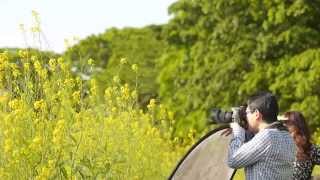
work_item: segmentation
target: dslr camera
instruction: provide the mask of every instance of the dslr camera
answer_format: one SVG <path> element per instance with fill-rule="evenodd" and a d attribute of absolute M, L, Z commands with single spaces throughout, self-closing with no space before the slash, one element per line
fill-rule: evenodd
<path fill-rule="evenodd" d="M 231 111 L 224 111 L 218 108 L 213 108 L 210 112 L 209 124 L 225 124 L 233 122 L 238 122 L 242 127 L 246 128 L 248 123 L 247 124 L 246 107 L 247 107 L 245 104 L 244 106 L 234 107 L 231 108 Z"/>

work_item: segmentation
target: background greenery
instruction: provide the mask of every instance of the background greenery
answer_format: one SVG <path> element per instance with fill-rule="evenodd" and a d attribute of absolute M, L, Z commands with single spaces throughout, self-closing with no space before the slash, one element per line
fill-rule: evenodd
<path fill-rule="evenodd" d="M 274 93 L 279 99 L 281 111 L 298 110 L 304 113 L 313 131 L 318 127 L 320 120 L 319 112 L 320 68 L 319 50 L 320 40 L 320 31 L 319 20 L 320 14 L 318 2 L 304 0 L 292 1 L 259 1 L 253 0 L 249 1 L 237 0 L 228 1 L 218 0 L 179 0 L 169 7 L 169 11 L 172 16 L 171 20 L 166 24 L 160 25 L 152 25 L 141 28 L 107 29 L 105 33 L 88 37 L 66 51 L 63 56 L 72 61 L 75 65 L 79 64 L 80 59 L 94 59 L 97 67 L 102 69 L 95 74 L 102 86 L 110 83 L 110 77 L 119 72 L 116 68 L 122 58 L 139 65 L 140 92 L 139 97 L 142 106 L 151 98 L 156 98 L 172 110 L 177 120 L 175 128 L 176 134 L 183 135 L 187 128 L 194 128 L 201 131 L 205 128 L 209 110 L 214 107 L 220 107 L 228 110 L 231 106 L 241 105 L 249 95 L 261 90 L 268 90 Z M 132 84 L 135 77 L 124 68 L 120 70 L 120 79 Z"/>
<path fill-rule="evenodd" d="M 271 91 L 278 97 L 281 111 L 295 110 L 303 112 L 314 135 L 314 141 L 317 142 L 320 122 L 320 22 L 320 5 L 319 1 L 303 0 L 290 1 L 268 0 L 191 0 L 178 0 L 170 6 L 168 10 L 172 17 L 167 24 L 146 26 L 141 28 L 111 28 L 100 34 L 90 36 L 71 47 L 61 55 L 72 68 L 73 75 L 78 75 L 85 79 L 96 78 L 98 100 L 103 97 L 105 88 L 111 86 L 116 75 L 120 83 L 126 83 L 137 90 L 137 107 L 146 112 L 150 99 L 155 99 L 172 112 L 171 116 L 174 120 L 170 131 L 172 137 L 187 138 L 191 128 L 196 130 L 192 136 L 199 137 L 211 128 L 207 125 L 210 108 L 217 107 L 229 110 L 233 106 L 239 106 L 246 100 L 248 96 L 258 91 L 265 90 Z M 87 70 L 85 65 L 90 59 L 95 65 Z M 13 59 L 18 59 L 13 50 L 9 50 Z M 130 71 L 132 64 L 137 64 L 135 71 Z M 46 57 L 45 52 L 37 52 L 41 56 Z M 58 55 L 51 53 L 53 57 Z"/>

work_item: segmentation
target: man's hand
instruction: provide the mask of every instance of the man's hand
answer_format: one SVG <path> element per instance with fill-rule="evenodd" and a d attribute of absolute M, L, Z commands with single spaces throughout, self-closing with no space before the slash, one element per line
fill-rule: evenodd
<path fill-rule="evenodd" d="M 220 136 L 225 136 L 225 137 L 229 136 L 232 132 L 232 128 L 228 128 L 224 129 Z"/>
<path fill-rule="evenodd" d="M 240 114 L 244 112 L 241 112 L 241 107 L 233 107 L 231 108 L 232 110 L 232 121 L 239 124 L 242 128 L 246 129 L 248 128 L 248 124 L 247 121 L 242 119 L 241 121 L 241 116 Z M 242 118 L 244 118 L 243 116 Z"/>
<path fill-rule="evenodd" d="M 232 109 L 232 116 L 233 122 L 235 122 L 239 124 L 241 123 L 240 114 L 240 108 L 238 107 L 234 107 L 230 108 Z"/>
<path fill-rule="evenodd" d="M 240 123 L 235 122 L 233 122 L 231 123 L 230 124 L 231 129 L 234 129 L 232 130 L 242 128 L 239 124 Z"/>
<path fill-rule="evenodd" d="M 230 128 L 228 128 L 224 129 L 222 133 L 221 132 L 221 136 L 229 136 L 232 132 L 233 134 L 233 129 L 237 129 L 242 128 L 238 123 L 234 122 L 232 123 L 230 123 Z"/>

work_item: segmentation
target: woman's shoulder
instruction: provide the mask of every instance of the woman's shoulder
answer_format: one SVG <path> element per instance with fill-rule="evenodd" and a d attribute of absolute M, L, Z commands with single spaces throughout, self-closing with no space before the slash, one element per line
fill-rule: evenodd
<path fill-rule="evenodd" d="M 311 144 L 311 152 L 313 152 L 320 151 L 320 146 L 316 144 Z"/>
<path fill-rule="evenodd" d="M 314 162 L 317 162 L 317 165 L 320 161 L 320 146 L 315 144 L 312 144 L 311 146 L 311 150 L 310 154 L 311 158 Z"/>

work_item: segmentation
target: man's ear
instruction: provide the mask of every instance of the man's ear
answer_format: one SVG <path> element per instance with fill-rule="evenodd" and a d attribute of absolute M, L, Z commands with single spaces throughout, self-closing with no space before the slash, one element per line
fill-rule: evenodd
<path fill-rule="evenodd" d="M 258 111 L 260 110 L 255 110 L 255 113 L 254 111 L 256 119 L 261 120 L 262 120 L 262 114 Z"/>

